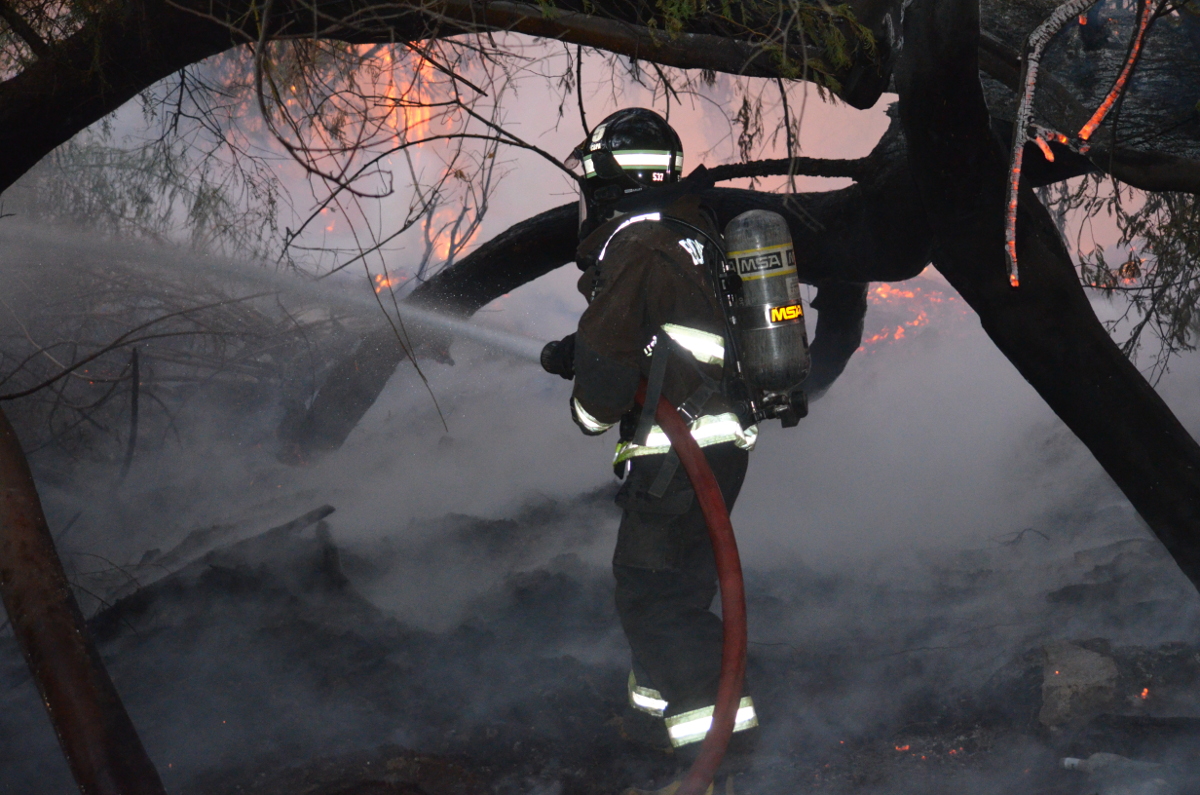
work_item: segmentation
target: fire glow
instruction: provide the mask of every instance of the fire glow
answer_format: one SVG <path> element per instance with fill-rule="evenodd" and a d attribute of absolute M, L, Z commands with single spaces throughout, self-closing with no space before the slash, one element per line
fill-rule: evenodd
<path fill-rule="evenodd" d="M 469 222 L 472 216 L 442 186 L 458 179 L 469 184 L 470 178 L 457 163 L 454 145 L 448 142 L 461 130 L 451 109 L 458 89 L 453 80 L 444 77 L 435 64 L 439 54 L 435 43 L 419 41 L 404 45 L 360 45 L 365 68 L 356 74 L 357 91 L 372 99 L 370 111 L 357 134 L 357 147 L 379 161 L 381 173 L 407 170 L 418 185 L 418 198 L 423 202 L 427 194 L 439 195 L 414 227 L 422 237 L 432 265 L 439 265 L 472 243 L 479 230 Z M 352 224 L 325 219 L 320 227 L 327 233 L 353 234 Z M 397 286 L 401 280 L 390 276 L 382 285 L 376 276 L 376 292 Z M 320 138 L 320 147 L 334 152 L 337 142 Z M 403 151 L 406 161 L 392 159 Z M 328 134 L 322 129 L 315 130 L 318 137 Z"/>
<path fill-rule="evenodd" d="M 399 276 L 390 276 L 383 274 L 376 274 L 374 278 L 376 294 L 381 293 L 386 289 L 393 289 L 397 287 L 405 281 L 407 277 Z"/>
<path fill-rule="evenodd" d="M 892 344 L 910 339 L 914 330 L 930 325 L 933 318 L 952 306 L 960 312 L 965 313 L 966 309 L 959 298 L 947 294 L 942 291 L 908 283 L 900 287 L 885 282 L 872 287 L 868 294 L 869 303 L 874 306 L 884 307 L 910 315 L 909 319 L 882 327 L 879 331 L 865 338 L 857 351 L 870 353 L 886 344 Z"/>

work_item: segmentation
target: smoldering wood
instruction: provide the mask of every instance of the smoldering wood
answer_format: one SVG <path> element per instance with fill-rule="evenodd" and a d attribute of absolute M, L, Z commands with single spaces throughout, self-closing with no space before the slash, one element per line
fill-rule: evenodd
<path fill-rule="evenodd" d="M 159 581 L 169 577 L 219 547 L 236 541 L 238 537 L 257 532 L 257 537 L 274 541 L 295 536 L 310 527 L 320 524 L 335 512 L 335 507 L 325 504 L 293 519 L 260 532 L 261 520 L 258 516 L 243 516 L 230 521 L 189 531 L 178 544 L 163 553 L 157 549 L 147 550 L 140 561 L 134 564 L 120 566 L 113 564 L 106 569 L 75 573 L 72 580 L 77 584 L 86 584 L 93 595 L 97 615 L 129 596 L 151 587 Z M 96 616 L 89 614 L 89 621 L 93 621 Z"/>
<path fill-rule="evenodd" d="M 908 144 L 908 156 L 922 203 L 927 207 L 935 238 L 935 264 L 978 314 L 985 331 L 1115 481 L 1193 584 L 1200 585 L 1200 447 L 1107 333 L 1092 310 L 1069 255 L 1047 211 L 1028 188 L 1022 190 L 1017 245 L 1023 267 L 1021 287 L 1015 290 L 1008 285 L 1002 242 L 1006 155 L 991 132 L 989 111 L 978 77 L 978 9 L 972 0 L 920 0 L 909 8 L 906 52 L 896 68 L 900 115 Z"/>
<path fill-rule="evenodd" d="M 444 795 L 488 792 L 515 781 L 527 787 L 560 782 L 567 791 L 603 795 L 646 763 L 670 773 L 674 757 L 628 740 L 634 722 L 624 710 L 627 659 L 563 654 L 563 648 L 599 648 L 620 630 L 611 611 L 608 567 L 556 555 L 569 527 L 567 551 L 603 544 L 605 522 L 593 514 L 609 491 L 550 498 L 536 497 L 520 509 L 487 518 L 453 513 L 407 524 L 382 518 L 374 534 L 243 533 L 207 547 L 175 572 L 99 613 L 92 625 L 102 652 L 122 681 L 130 681 L 129 708 L 149 723 L 212 728 L 155 738 L 181 795 L 405 792 L 425 765 L 453 765 L 476 773 L 476 787 L 467 790 L 422 774 L 421 791 Z M 749 596 L 762 642 L 754 645 L 756 702 L 773 707 L 764 725 L 789 763 L 760 768 L 772 789 L 803 792 L 820 772 L 824 790 L 911 783 L 915 770 L 934 789 L 944 782 L 979 781 L 982 774 L 1000 791 L 1077 791 L 1053 769 L 1064 744 L 1143 758 L 1196 759 L 1194 722 L 1164 716 L 1192 714 L 1200 657 L 1194 641 L 1163 643 L 1161 632 L 1197 618 L 1195 594 L 1154 539 L 1143 537 L 1131 511 L 1114 527 L 1109 509 L 1085 502 L 1007 543 L 933 551 L 900 591 L 892 575 L 856 566 L 835 577 L 795 568 L 750 571 L 759 586 Z M 1075 639 L 1080 626 L 1089 638 L 1073 644 L 1113 661 L 1118 674 L 1091 703 L 1075 704 L 1053 737 L 1042 723 L 1050 640 Z M 440 630 L 419 629 L 371 600 L 385 584 L 435 570 L 449 595 L 465 569 L 477 588 L 460 617 Z M 835 735 L 792 731 L 794 715 L 839 728 Z M 8 713 L 0 719 L 0 732 L 41 717 Z M 514 687 L 478 687 L 478 682 L 514 682 Z M 423 753 L 399 745 L 419 738 Z M 846 712 L 854 698 L 869 706 Z"/>
<path fill-rule="evenodd" d="M 1119 107 L 1092 136 L 1087 157 L 1098 168 L 1131 185 L 1148 190 L 1200 192 L 1200 117 L 1193 100 L 1200 92 L 1200 61 L 1194 57 L 1193 36 L 1200 32 L 1200 23 L 1185 16 L 1159 18 L 1150 30 L 1137 67 Z M 1102 22 L 1110 31 L 1100 43 L 1089 43 L 1082 35 L 1083 26 L 1074 24 L 1054 38 L 1043 59 L 1034 108 L 1035 122 L 1073 138 L 1101 103 L 1124 62 L 1134 11 L 1109 11 Z M 1016 117 L 1020 77 L 1020 59 L 1026 37 L 1058 4 L 1054 2 L 1011 3 L 1000 0 L 986 0 L 981 5 L 981 32 L 978 38 L 978 55 L 988 109 L 993 116 L 1011 124 Z M 1116 16 L 1119 26 L 1106 20 Z"/>

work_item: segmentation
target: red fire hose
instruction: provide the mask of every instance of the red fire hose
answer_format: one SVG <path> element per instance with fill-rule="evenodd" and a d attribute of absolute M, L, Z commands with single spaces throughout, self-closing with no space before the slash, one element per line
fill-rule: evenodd
<path fill-rule="evenodd" d="M 691 482 L 705 518 L 714 552 L 720 589 L 723 620 L 723 647 L 719 685 L 711 727 L 702 743 L 700 752 L 675 795 L 704 795 L 722 761 L 731 738 L 741 697 L 746 664 L 747 632 L 744 586 L 739 555 L 727 507 L 719 486 L 704 455 L 676 409 L 665 397 L 660 396 L 654 419 L 667 435 Z M 637 393 L 638 403 L 645 400 L 645 381 Z"/>

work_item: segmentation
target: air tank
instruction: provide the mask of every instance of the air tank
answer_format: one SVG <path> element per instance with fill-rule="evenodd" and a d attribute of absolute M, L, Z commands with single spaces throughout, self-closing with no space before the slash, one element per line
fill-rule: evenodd
<path fill-rule="evenodd" d="M 786 220 L 777 213 L 765 210 L 751 210 L 731 219 L 724 232 L 728 262 L 742 280 L 741 294 L 733 313 L 742 373 L 749 385 L 765 392 L 787 394 L 798 388 L 809 372 L 810 360 L 794 250 Z"/>

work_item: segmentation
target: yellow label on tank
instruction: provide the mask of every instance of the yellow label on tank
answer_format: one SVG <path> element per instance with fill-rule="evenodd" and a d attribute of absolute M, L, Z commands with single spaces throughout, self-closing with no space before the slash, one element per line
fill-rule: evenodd
<path fill-rule="evenodd" d="M 795 304 L 770 308 L 770 318 L 771 322 L 780 322 L 793 320 L 803 317 L 803 312 L 801 304 Z"/>

